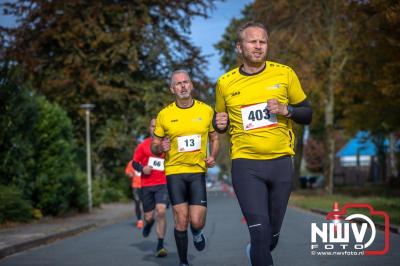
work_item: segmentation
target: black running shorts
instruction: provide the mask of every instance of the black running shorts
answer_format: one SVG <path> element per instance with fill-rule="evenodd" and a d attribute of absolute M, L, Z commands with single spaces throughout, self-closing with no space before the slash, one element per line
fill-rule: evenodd
<path fill-rule="evenodd" d="M 163 204 L 167 205 L 169 202 L 168 195 L 168 191 L 166 185 L 157 185 L 155 186 L 148 186 L 142 187 L 141 196 L 143 207 L 143 211 L 145 212 L 149 212 L 155 209 L 155 205 L 158 204 Z"/>
<path fill-rule="evenodd" d="M 177 174 L 167 175 L 167 186 L 172 206 L 186 202 L 190 205 L 199 205 L 207 207 L 207 197 L 205 179 L 205 173 L 185 173 L 181 174 Z"/>

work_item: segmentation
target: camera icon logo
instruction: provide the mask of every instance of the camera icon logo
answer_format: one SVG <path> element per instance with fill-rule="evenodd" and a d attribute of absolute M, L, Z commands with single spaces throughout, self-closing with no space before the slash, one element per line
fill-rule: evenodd
<path fill-rule="evenodd" d="M 326 215 L 326 222 L 319 226 L 315 223 L 311 224 L 311 255 L 384 255 L 389 251 L 390 239 L 390 227 L 389 216 L 386 212 L 376 210 L 369 204 L 360 204 L 346 203 L 340 211 L 338 204 L 335 201 L 333 210 Z M 379 216 L 383 218 L 384 224 L 384 237 L 383 248 L 379 249 L 370 247 L 376 241 L 376 226 L 374 222 L 370 217 Z M 368 210 L 368 215 L 356 212 L 361 209 Z M 350 208 L 353 214 L 347 215 Z M 350 241 L 350 236 L 352 236 L 355 242 Z"/>

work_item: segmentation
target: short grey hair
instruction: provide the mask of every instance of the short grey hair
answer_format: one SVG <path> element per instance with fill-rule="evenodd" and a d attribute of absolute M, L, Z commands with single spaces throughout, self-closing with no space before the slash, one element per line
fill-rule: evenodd
<path fill-rule="evenodd" d="M 173 77 L 178 74 L 186 74 L 189 78 L 190 81 L 190 76 L 188 71 L 183 69 L 179 69 L 174 71 L 173 72 L 171 75 L 170 81 L 170 85 L 171 87 L 175 85 L 174 80 L 173 82 Z"/>
<path fill-rule="evenodd" d="M 263 29 L 266 33 L 268 39 L 268 33 L 267 29 L 264 24 L 263 24 L 259 22 L 253 21 L 249 21 L 239 27 L 236 33 L 237 42 L 241 42 L 243 39 L 243 33 L 246 29 L 251 27 L 255 27 Z"/>

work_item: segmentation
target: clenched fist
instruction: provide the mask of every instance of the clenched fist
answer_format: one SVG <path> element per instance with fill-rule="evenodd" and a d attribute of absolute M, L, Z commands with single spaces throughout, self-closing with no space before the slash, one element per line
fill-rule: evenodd
<path fill-rule="evenodd" d="M 216 120 L 216 125 L 217 129 L 222 130 L 222 131 L 225 130 L 228 124 L 228 114 L 224 112 L 219 112 L 221 113 L 216 113 L 216 117 L 215 122 Z"/>
<path fill-rule="evenodd" d="M 168 138 L 163 138 L 161 142 L 162 151 L 165 152 L 169 151 L 170 149 L 170 139 Z"/>
<path fill-rule="evenodd" d="M 142 170 L 143 174 L 148 175 L 150 175 L 152 171 L 152 167 L 150 166 L 144 166 Z"/>
<path fill-rule="evenodd" d="M 216 163 L 214 157 L 210 156 L 205 159 L 204 160 L 206 164 L 207 167 L 210 168 L 214 167 Z"/>
<path fill-rule="evenodd" d="M 288 115 L 288 112 L 287 105 L 281 103 L 276 99 L 270 99 L 268 100 L 267 101 L 267 108 L 269 112 L 269 113 L 274 114 L 282 115 L 284 116 Z"/>

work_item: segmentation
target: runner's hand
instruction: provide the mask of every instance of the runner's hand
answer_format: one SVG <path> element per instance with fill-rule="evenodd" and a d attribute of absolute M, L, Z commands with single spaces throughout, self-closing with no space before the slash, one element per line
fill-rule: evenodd
<path fill-rule="evenodd" d="M 207 167 L 210 168 L 214 167 L 216 163 L 214 157 L 210 156 L 205 159 L 204 160 L 206 164 Z"/>
<path fill-rule="evenodd" d="M 167 138 L 163 138 L 161 144 L 161 145 L 163 152 L 166 152 L 170 150 L 170 140 L 167 136 Z"/>
<path fill-rule="evenodd" d="M 274 114 L 283 115 L 287 115 L 288 113 L 287 105 L 281 103 L 276 99 L 271 99 L 267 100 L 267 108 L 269 112 L 269 113 Z"/>
<path fill-rule="evenodd" d="M 216 120 L 216 125 L 219 130 L 225 130 L 228 124 L 228 114 L 224 112 L 219 112 L 221 113 L 216 113 L 215 122 Z"/>
<path fill-rule="evenodd" d="M 148 175 L 150 175 L 152 171 L 152 166 L 144 166 L 142 170 L 143 174 Z"/>

